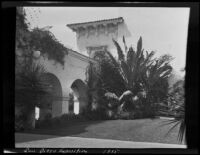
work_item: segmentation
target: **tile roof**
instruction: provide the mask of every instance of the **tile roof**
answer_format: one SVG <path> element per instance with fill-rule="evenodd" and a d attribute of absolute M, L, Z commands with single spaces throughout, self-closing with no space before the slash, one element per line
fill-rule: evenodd
<path fill-rule="evenodd" d="M 123 17 L 119 17 L 117 18 L 107 19 L 94 21 L 79 23 L 68 24 L 65 26 L 69 26 L 67 27 L 71 28 L 75 26 L 79 26 L 91 24 L 96 23 L 110 22 L 116 21 L 123 22 L 124 21 Z"/>

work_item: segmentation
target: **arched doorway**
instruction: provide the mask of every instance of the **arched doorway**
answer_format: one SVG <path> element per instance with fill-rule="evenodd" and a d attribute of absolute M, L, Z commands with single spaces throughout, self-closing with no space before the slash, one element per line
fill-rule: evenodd
<path fill-rule="evenodd" d="M 47 87 L 48 91 L 49 89 L 49 94 L 41 97 L 39 111 L 39 118 L 40 120 L 44 119 L 48 117 L 53 117 L 60 116 L 62 113 L 62 88 L 59 80 L 54 74 L 50 73 L 46 73 L 41 76 L 42 81 L 44 82 Z"/>
<path fill-rule="evenodd" d="M 76 114 L 80 113 L 84 112 L 82 111 L 86 108 L 88 101 L 88 94 L 87 96 L 88 88 L 87 86 L 82 80 L 78 79 L 76 80 L 72 83 L 71 88 L 73 91 L 74 97 L 75 95 L 74 100 L 74 111 Z"/>

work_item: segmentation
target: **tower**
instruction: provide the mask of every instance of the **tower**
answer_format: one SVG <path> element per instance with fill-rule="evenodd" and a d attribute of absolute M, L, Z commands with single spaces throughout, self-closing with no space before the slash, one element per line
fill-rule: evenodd
<path fill-rule="evenodd" d="M 124 36 L 127 37 L 131 36 L 131 35 L 122 17 L 117 18 L 109 19 L 95 21 L 80 23 L 68 24 L 67 26 L 75 32 L 76 32 L 77 48 L 78 46 L 79 51 L 84 52 L 86 51 L 88 53 L 89 57 L 93 58 L 95 52 L 98 51 L 102 51 L 106 50 L 111 51 L 114 47 L 114 45 L 112 39 L 115 39 L 116 41 Z"/>

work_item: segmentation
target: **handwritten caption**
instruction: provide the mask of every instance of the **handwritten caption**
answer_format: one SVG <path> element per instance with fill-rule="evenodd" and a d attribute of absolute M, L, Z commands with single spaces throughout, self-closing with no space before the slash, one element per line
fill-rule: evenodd
<path fill-rule="evenodd" d="M 57 149 L 43 148 L 39 149 L 33 148 L 26 148 L 22 151 L 25 153 L 88 153 L 92 151 L 93 150 L 87 149 L 79 149 L 81 148 L 75 149 Z M 120 150 L 118 149 L 101 149 L 97 151 L 99 152 L 109 154 L 115 154 L 120 152 Z"/>

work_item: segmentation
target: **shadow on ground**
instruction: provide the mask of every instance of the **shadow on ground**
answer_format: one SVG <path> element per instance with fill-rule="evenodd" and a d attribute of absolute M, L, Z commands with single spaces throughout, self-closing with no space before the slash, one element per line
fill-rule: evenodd
<path fill-rule="evenodd" d="M 38 140 L 42 140 L 52 138 L 67 136 L 77 135 L 81 133 L 87 132 L 86 128 L 91 125 L 95 125 L 96 124 L 104 122 L 102 121 L 89 121 L 87 122 L 82 122 L 71 124 L 68 125 L 70 126 L 60 127 L 50 127 L 48 130 L 48 128 L 28 130 L 21 132 L 16 133 L 15 136 L 15 142 L 18 143 L 31 141 Z M 25 134 L 26 134 L 26 136 L 22 136 Z"/>
<path fill-rule="evenodd" d="M 179 126 L 177 126 L 167 135 L 166 135 L 168 132 L 173 125 L 174 124 L 163 125 L 163 123 L 165 124 L 166 120 L 155 118 L 157 119 L 147 119 L 125 120 L 114 120 L 96 121 L 80 122 L 75 124 L 69 125 L 66 127 L 59 128 L 59 127 L 52 129 L 37 129 L 30 131 L 26 131 L 26 133 L 39 134 L 41 134 L 41 136 L 36 135 L 31 137 L 25 138 L 24 139 L 20 137 L 16 138 L 16 142 L 24 142 L 34 140 L 48 139 L 49 138 L 69 136 L 74 137 L 96 138 L 101 139 L 105 139 L 122 140 L 126 141 L 145 142 L 167 143 L 170 144 L 180 144 L 178 140 L 177 139 L 179 128 Z"/>

